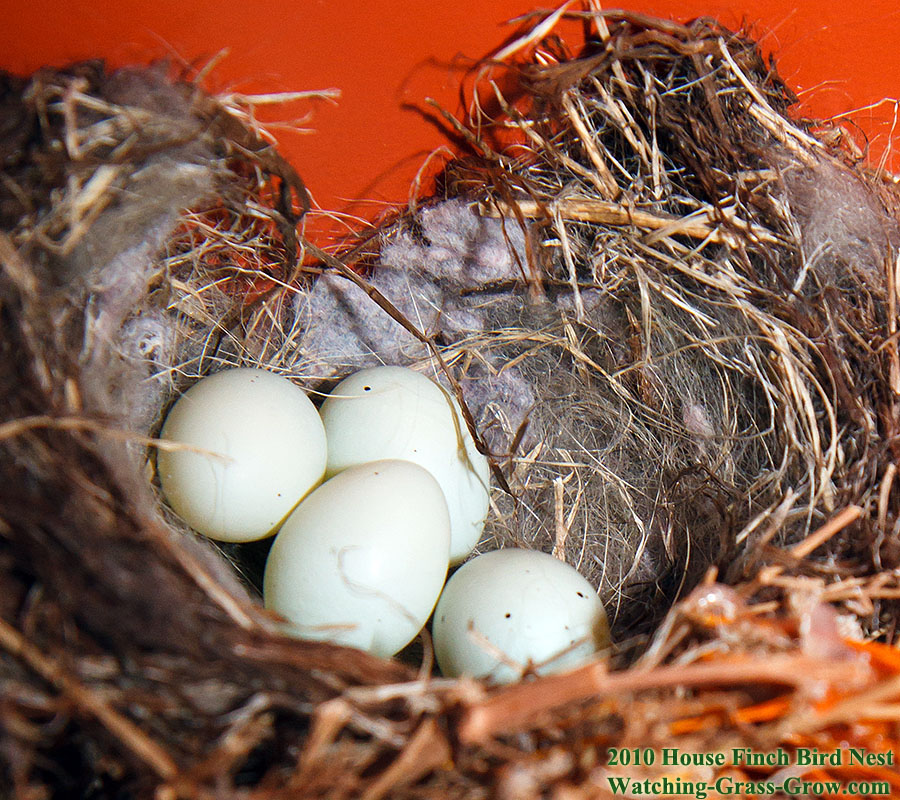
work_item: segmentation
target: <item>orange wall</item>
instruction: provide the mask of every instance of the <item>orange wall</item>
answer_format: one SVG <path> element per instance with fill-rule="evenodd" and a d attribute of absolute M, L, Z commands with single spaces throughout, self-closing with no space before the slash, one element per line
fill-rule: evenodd
<path fill-rule="evenodd" d="M 284 134 L 281 142 L 322 207 L 344 210 L 350 200 L 366 199 L 352 209 L 371 217 L 382 202 L 404 200 L 411 180 L 427 153 L 444 142 L 440 132 L 404 104 L 419 104 L 429 94 L 453 111 L 458 108 L 459 72 L 452 65 L 487 55 L 512 32 L 502 21 L 539 6 L 531 0 L 483 0 L 475 2 L 368 0 L 286 2 L 241 0 L 118 0 L 114 2 L 27 0 L 6 11 L 0 33 L 0 67 L 26 72 L 44 64 L 103 55 L 114 66 L 175 54 L 186 60 L 206 60 L 225 47 L 231 53 L 213 70 L 212 87 L 249 91 L 276 91 L 338 87 L 344 95 L 336 107 L 320 102 L 283 110 L 285 117 L 311 112 L 307 125 L 316 131 L 310 135 Z M 807 112 L 824 117 L 900 94 L 900 4 L 893 0 L 853 3 L 848 0 L 743 0 L 634 0 L 623 7 L 684 20 L 700 15 L 714 15 L 732 28 L 745 21 L 753 25 L 791 85 L 802 92 Z M 886 106 L 857 116 L 860 125 L 881 148 L 888 140 L 894 108 Z"/>

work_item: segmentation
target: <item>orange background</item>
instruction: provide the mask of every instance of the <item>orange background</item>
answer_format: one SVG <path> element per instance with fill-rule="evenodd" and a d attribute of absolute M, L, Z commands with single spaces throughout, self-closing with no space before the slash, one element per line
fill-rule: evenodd
<path fill-rule="evenodd" d="M 224 48 L 230 52 L 214 69 L 208 83 L 212 88 L 254 92 L 339 88 L 343 95 L 337 106 L 320 101 L 280 109 L 281 120 L 306 114 L 311 134 L 280 133 L 281 144 L 307 183 L 317 203 L 327 209 L 350 210 L 370 218 L 387 202 L 405 201 L 411 181 L 429 152 L 447 142 L 438 129 L 415 110 L 430 95 L 451 111 L 458 111 L 461 71 L 496 49 L 516 30 L 503 21 L 538 7 L 530 0 L 484 0 L 477 2 L 378 0 L 331 2 L 327 0 L 250 2 L 235 0 L 120 0 L 116 3 L 48 0 L 29 0 L 5 11 L 0 36 L 0 67 L 22 72 L 75 59 L 104 56 L 114 66 L 168 56 L 202 64 Z M 748 22 L 768 52 L 775 53 L 783 76 L 801 95 L 806 113 L 824 118 L 900 94 L 900 10 L 896 0 L 816 0 L 728 2 L 724 0 L 637 0 L 620 6 L 684 21 L 700 15 L 713 15 L 732 28 Z M 890 103 L 854 117 L 878 154 L 888 145 L 895 109 Z"/>

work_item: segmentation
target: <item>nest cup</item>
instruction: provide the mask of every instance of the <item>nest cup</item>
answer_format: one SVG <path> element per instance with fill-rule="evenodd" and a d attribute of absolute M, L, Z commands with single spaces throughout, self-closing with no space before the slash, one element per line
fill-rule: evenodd
<path fill-rule="evenodd" d="M 470 120 L 442 117 L 467 152 L 445 166 L 439 192 L 343 247 L 323 248 L 302 236 L 306 189 L 241 106 L 149 69 L 108 74 L 97 63 L 3 80 L 3 106 L 20 124 L 4 134 L 0 295 L 5 322 L 0 510 L 4 594 L 0 638 L 4 654 L 3 768 L 13 796 L 128 797 L 597 797 L 610 790 L 610 747 L 730 753 L 727 765 L 634 763 L 628 776 L 701 782 L 748 773 L 732 749 L 771 752 L 847 742 L 883 756 L 898 742 L 895 718 L 876 713 L 876 703 L 896 702 L 897 504 L 894 461 L 900 369 L 896 346 L 897 197 L 891 178 L 860 165 L 846 139 L 788 116 L 793 97 L 750 40 L 706 20 L 685 26 L 624 13 L 571 13 L 592 27 L 583 51 L 571 54 L 544 24 L 503 50 L 507 63 L 482 65 Z M 243 560 L 244 582 L 219 550 L 189 533 L 159 501 L 146 474 L 160 420 L 175 396 L 197 377 L 233 365 L 265 366 L 319 392 L 353 369 L 381 362 L 412 365 L 454 390 L 494 473 L 493 507 L 482 549 L 515 544 L 555 553 L 596 584 L 612 615 L 619 652 L 568 674 L 495 690 L 470 680 L 433 680 L 428 646 L 416 664 L 391 662 L 335 646 L 287 639 L 252 599 L 253 559 Z M 884 759 L 865 765 L 866 780 L 896 781 Z"/>

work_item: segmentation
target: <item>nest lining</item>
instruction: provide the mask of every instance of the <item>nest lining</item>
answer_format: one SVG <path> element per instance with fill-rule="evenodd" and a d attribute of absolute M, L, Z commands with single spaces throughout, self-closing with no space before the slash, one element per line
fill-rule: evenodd
<path fill-rule="evenodd" d="M 442 379 L 449 370 L 510 492 L 498 493 L 489 546 L 509 541 L 562 554 L 594 582 L 624 632 L 652 626 L 665 608 L 712 565 L 733 563 L 748 538 L 793 492 L 780 542 L 804 537 L 846 499 L 838 496 L 839 396 L 854 381 L 872 382 L 874 376 L 831 374 L 849 346 L 835 319 L 858 331 L 885 322 L 884 272 L 897 238 L 897 225 L 855 173 L 783 116 L 793 98 L 750 46 L 710 36 L 684 63 L 628 55 L 630 80 L 618 79 L 607 51 L 545 67 L 522 66 L 520 96 L 508 101 L 494 85 L 492 109 L 481 105 L 470 125 L 480 159 L 451 163 L 444 178 L 447 200 L 410 215 L 383 231 L 380 254 L 366 288 L 329 275 L 298 300 L 301 329 L 297 369 L 314 380 L 377 363 L 416 364 Z M 441 344 L 442 362 L 436 363 L 428 347 L 370 300 L 370 288 L 376 288 L 411 324 Z M 815 309 L 825 294 L 862 291 L 869 312 L 880 305 L 880 322 L 834 306 Z M 521 145 L 502 151 L 492 136 L 508 142 L 510 126 L 519 129 Z"/>
<path fill-rule="evenodd" d="M 890 748 L 896 723 L 874 720 L 876 698 L 889 699 L 898 664 L 891 648 L 848 640 L 894 636 L 898 516 L 893 488 L 897 385 L 894 198 L 884 183 L 786 117 L 791 96 L 749 42 L 705 20 L 689 27 L 613 13 L 594 16 L 599 36 L 574 58 L 549 38 L 534 60 L 513 66 L 523 88 L 510 99 L 497 92 L 460 131 L 474 155 L 450 163 L 442 181 L 447 199 L 401 216 L 336 261 L 295 231 L 303 183 L 256 132 L 195 87 L 141 71 L 108 76 L 95 64 L 4 83 L 4 105 L 29 123 L 4 144 L 2 309 L 5 316 L 2 520 L 4 692 L 3 765 L 15 795 L 203 797 L 355 796 L 604 796 L 608 745 L 676 746 L 693 750 L 857 740 Z M 283 640 L 216 553 L 163 518 L 145 479 L 144 445 L 168 399 L 190 378 L 227 364 L 256 364 L 302 377 L 311 387 L 397 343 L 397 324 L 410 335 L 401 357 L 444 378 L 458 391 L 499 476 L 492 536 L 556 551 L 587 569 L 613 601 L 620 636 L 642 633 L 667 614 L 632 668 L 609 674 L 603 664 L 503 690 L 430 678 L 427 655 L 417 671 L 333 646 Z M 303 324 L 303 314 L 332 281 L 297 278 L 334 268 L 366 297 L 342 306 L 346 320 L 390 319 L 364 349 L 335 354 Z M 706 581 L 667 613 L 711 565 L 735 587 Z M 430 328 L 422 307 L 404 305 L 425 295 L 437 313 Z M 324 260 L 311 266 L 295 255 L 298 246 Z M 520 128 L 520 143 L 507 147 L 509 125 Z"/>

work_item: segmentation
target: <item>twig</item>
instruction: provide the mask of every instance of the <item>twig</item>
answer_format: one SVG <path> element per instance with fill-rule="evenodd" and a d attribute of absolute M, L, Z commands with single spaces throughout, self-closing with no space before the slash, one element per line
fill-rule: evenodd
<path fill-rule="evenodd" d="M 726 686 L 770 684 L 784 686 L 801 686 L 811 681 L 835 685 L 850 685 L 869 675 L 865 660 L 826 662 L 801 655 L 788 654 L 758 658 L 744 656 L 719 658 L 716 662 L 679 666 L 665 666 L 642 672 L 632 671 L 610 674 L 604 663 L 594 663 L 563 675 L 544 678 L 537 682 L 517 684 L 466 710 L 461 718 L 457 731 L 461 742 L 468 744 L 482 743 L 499 734 L 519 730 L 548 712 L 579 701 L 621 696 L 628 693 L 678 687 Z"/>
<path fill-rule="evenodd" d="M 436 722 L 433 718 L 427 718 L 419 726 L 399 755 L 367 789 L 362 795 L 361 800 L 379 800 L 413 783 L 434 769 L 448 762 L 452 755 L 449 743 Z"/>
<path fill-rule="evenodd" d="M 523 216 L 531 219 L 552 218 L 554 210 L 565 220 L 620 226 L 629 225 L 651 231 L 664 231 L 668 235 L 682 235 L 695 239 L 734 245 L 734 235 L 709 221 L 708 211 L 682 218 L 662 215 L 628 207 L 609 201 L 592 198 L 562 198 L 545 203 L 535 200 L 517 199 L 515 205 Z M 483 215 L 498 217 L 513 213 L 512 205 L 499 200 L 491 204 L 481 204 L 480 211 Z M 730 221 L 756 236 L 760 241 L 773 242 L 777 241 L 769 231 L 736 218 Z"/>
<path fill-rule="evenodd" d="M 95 718 L 132 753 L 151 767 L 157 775 L 167 780 L 173 778 L 179 771 L 175 762 L 162 746 L 153 740 L 132 722 L 112 708 L 103 697 L 89 689 L 67 674 L 59 663 L 52 661 L 31 644 L 14 628 L 0 619 L 0 645 L 11 655 L 20 659 L 63 694 L 84 713 Z"/>
<path fill-rule="evenodd" d="M 790 551 L 791 555 L 798 559 L 804 559 L 815 550 L 860 517 L 863 513 L 863 509 L 855 504 L 846 508 L 796 545 L 792 547 Z"/>

